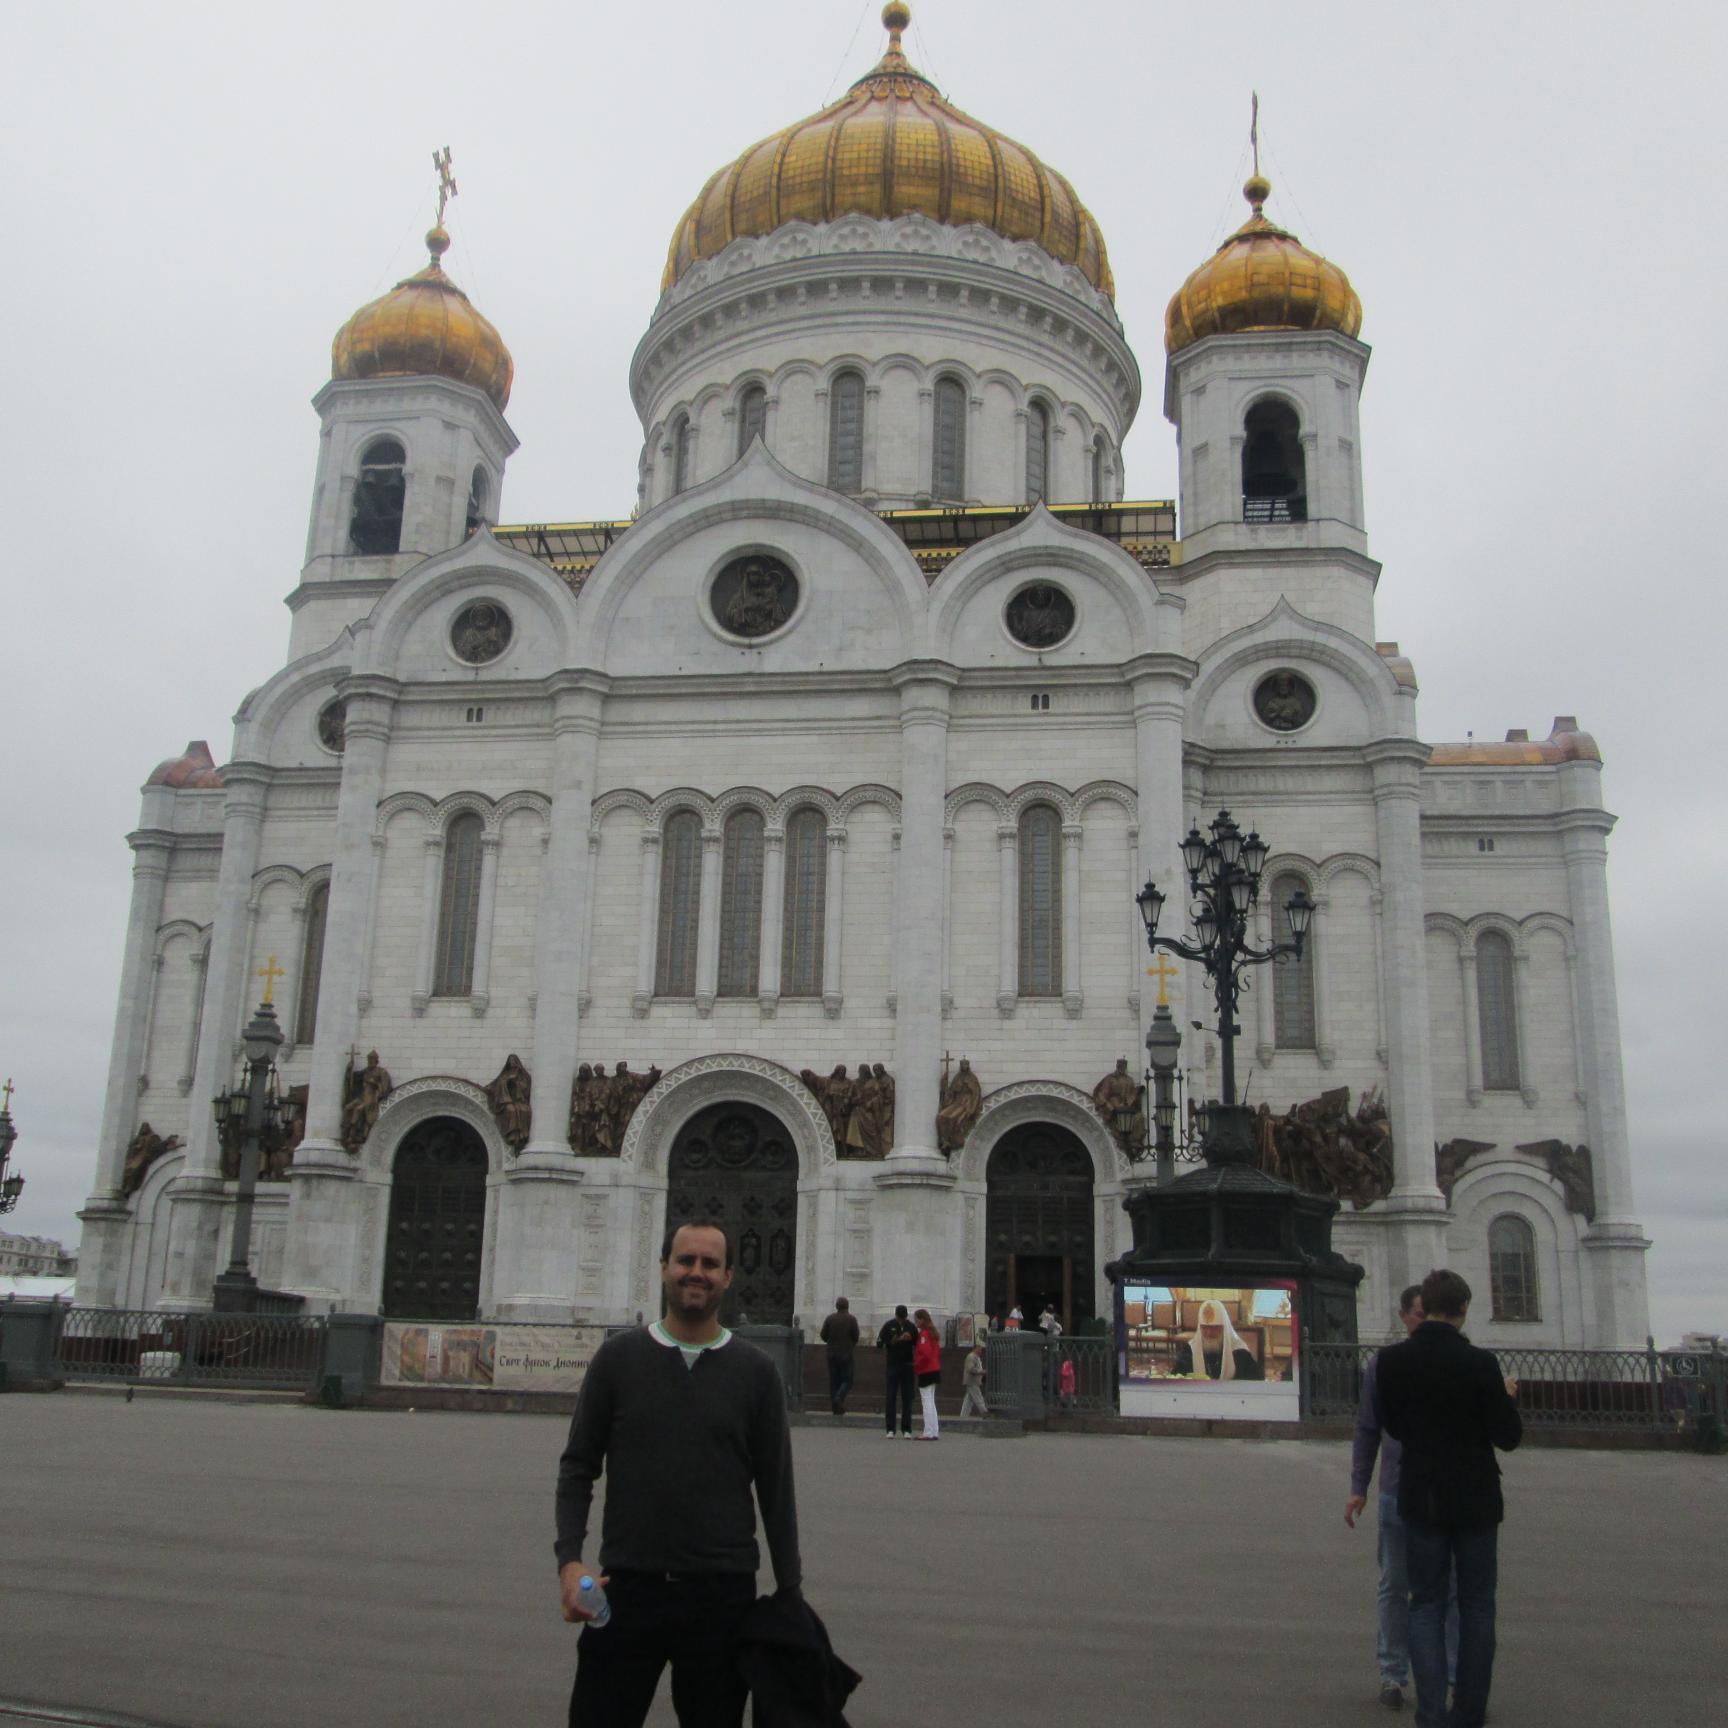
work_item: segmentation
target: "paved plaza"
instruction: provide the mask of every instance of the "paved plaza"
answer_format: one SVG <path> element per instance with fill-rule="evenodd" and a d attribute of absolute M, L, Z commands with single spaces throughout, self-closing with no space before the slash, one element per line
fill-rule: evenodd
<path fill-rule="evenodd" d="M 377 1728 L 562 1723 L 577 1635 L 557 1617 L 552 1556 L 552 1482 L 566 1424 L 555 1417 L 325 1411 L 294 1405 L 69 1394 L 0 1398 L 5 1489 L 0 1548 L 0 1724 L 16 1701 L 130 1715 L 179 1728 Z M 1188 1728 L 1382 1724 L 1373 1658 L 1374 1533 L 1343 1526 L 1348 1454 L 1343 1444 L 1053 1436 L 1000 1441 L 955 1434 L 935 1447 L 887 1441 L 877 1431 L 799 1429 L 796 1451 L 807 1588 L 845 1657 L 867 1677 L 849 1712 L 855 1728 L 1084 1728 L 1117 1721 Z M 1509 1459 L 1494 1724 L 1702 1724 L 1720 1721 L 1728 1461 L 1687 1455 L 1530 1449 Z M 664 1687 L 652 1723 L 672 1724 Z"/>

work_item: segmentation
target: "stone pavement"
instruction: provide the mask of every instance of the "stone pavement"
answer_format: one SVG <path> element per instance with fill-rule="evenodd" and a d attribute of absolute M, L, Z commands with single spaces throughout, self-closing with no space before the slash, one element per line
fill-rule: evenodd
<path fill-rule="evenodd" d="M 424 1728 L 562 1723 L 576 1636 L 556 1615 L 550 1496 L 565 1423 L 549 1417 L 354 1411 L 66 1395 L 1 1397 L 0 1724 L 23 1701 L 188 1728 Z M 1373 1530 L 1342 1525 L 1348 1456 L 1344 1445 L 1037 1435 L 1004 1443 L 955 1434 L 933 1448 L 848 1429 L 800 1429 L 795 1436 L 808 1593 L 865 1683 L 849 1713 L 855 1728 L 1086 1728 L 1119 1720 L 1159 1728 L 1370 1728 L 1393 1719 L 1375 1702 Z M 1728 1461 L 1686 1455 L 1542 1450 L 1508 1459 L 1495 1724 L 1700 1725 L 1721 1720 L 1721 1609 Z M 673 1723 L 662 1692 L 654 1728 Z"/>

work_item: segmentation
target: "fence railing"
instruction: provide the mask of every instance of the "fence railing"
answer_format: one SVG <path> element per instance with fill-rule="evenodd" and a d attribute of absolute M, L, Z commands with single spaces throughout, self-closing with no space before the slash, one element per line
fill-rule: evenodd
<path fill-rule="evenodd" d="M 1652 1347 L 1639 1350 L 1495 1347 L 1502 1373 L 1518 1381 L 1518 1407 L 1526 1427 L 1592 1429 L 1614 1428 L 1695 1432 L 1723 1421 L 1728 1377 L 1728 1357 L 1720 1353 L 1659 1352 Z M 1364 1368 L 1380 1346 L 1362 1343 L 1304 1343 L 1300 1360 L 1304 1413 L 1313 1417 L 1354 1416 L 1359 1402 Z"/>
<path fill-rule="evenodd" d="M 986 1396 L 992 1412 L 1023 1418 L 1040 1418 L 1050 1413 L 1115 1413 L 1116 1406 L 1114 1342 L 1107 1336 L 1063 1336 L 1051 1342 L 1035 1331 L 990 1332 L 986 1336 Z M 1072 1391 L 1063 1393 L 1063 1364 L 1072 1364 Z"/>
<path fill-rule="evenodd" d="M 54 1347 L 57 1373 L 66 1380 L 152 1384 L 299 1389 L 315 1384 L 322 1364 L 327 1323 L 323 1316 L 192 1313 L 71 1307 L 64 1312 Z"/>

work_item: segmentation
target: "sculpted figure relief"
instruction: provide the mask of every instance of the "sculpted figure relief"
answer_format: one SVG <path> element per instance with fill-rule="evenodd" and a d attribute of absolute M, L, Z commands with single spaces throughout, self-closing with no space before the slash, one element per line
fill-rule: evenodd
<path fill-rule="evenodd" d="M 801 1071 L 800 1078 L 822 1106 L 833 1134 L 837 1151 L 842 1155 L 847 1155 L 849 1122 L 852 1114 L 855 1084 L 848 1076 L 846 1064 L 838 1064 L 829 1076 L 824 1078 L 807 1069 Z"/>
<path fill-rule="evenodd" d="M 1313 687 L 1297 674 L 1287 671 L 1278 671 L 1265 678 L 1256 688 L 1253 699 L 1256 713 L 1267 726 L 1278 731 L 1293 731 L 1306 724 L 1315 711 L 1316 699 Z"/>
<path fill-rule="evenodd" d="M 1129 1072 L 1126 1058 L 1118 1058 L 1114 1070 L 1099 1081 L 1093 1090 L 1092 1096 L 1099 1115 L 1126 1155 L 1131 1159 L 1139 1156 L 1144 1145 L 1146 1123 L 1142 1087 Z"/>
<path fill-rule="evenodd" d="M 173 1135 L 164 1137 L 155 1133 L 147 1121 L 140 1126 L 128 1148 L 122 1174 L 121 1190 L 123 1195 L 129 1196 L 137 1192 L 153 1163 L 162 1156 L 183 1146 L 183 1138 Z"/>
<path fill-rule="evenodd" d="M 580 1063 L 572 1088 L 568 1132 L 571 1149 L 580 1155 L 615 1156 L 621 1152 L 627 1127 L 642 1100 L 663 1075 L 657 1065 L 642 1073 L 631 1072 L 626 1061 L 618 1061 L 613 1074 L 607 1075 L 604 1063 Z"/>
<path fill-rule="evenodd" d="M 892 1145 L 892 1131 L 889 1119 L 892 1111 L 892 1084 L 882 1064 L 859 1063 L 857 1079 L 853 1084 L 850 1114 L 846 1124 L 844 1141 L 839 1147 L 840 1155 L 864 1158 L 885 1158 Z"/>
<path fill-rule="evenodd" d="M 1274 1117 L 1267 1106 L 1260 1107 L 1260 1144 L 1263 1170 L 1309 1192 L 1328 1194 L 1362 1209 L 1389 1193 L 1393 1182 L 1392 1143 L 1387 1108 L 1377 1089 L 1367 1091 L 1352 1114 L 1349 1088 L 1336 1088 L 1295 1107 L 1284 1117 Z"/>
<path fill-rule="evenodd" d="M 962 1146 L 981 1113 L 982 1093 L 980 1084 L 967 1059 L 962 1057 L 955 1073 L 945 1085 L 936 1121 L 937 1144 L 941 1153 L 951 1154 Z"/>
<path fill-rule="evenodd" d="M 508 612 L 496 602 L 478 600 L 463 609 L 452 623 L 450 640 L 457 657 L 468 664 L 484 664 L 502 655 L 509 645 L 513 635 L 513 624 Z"/>
<path fill-rule="evenodd" d="M 1516 1150 L 1541 1157 L 1550 1175 L 1561 1186 L 1569 1210 L 1584 1217 L 1587 1222 L 1594 1222 L 1596 1207 L 1592 1156 L 1587 1146 L 1572 1147 L 1556 1139 L 1519 1145 Z"/>
<path fill-rule="evenodd" d="M 787 622 L 796 606 L 798 589 L 796 576 L 781 561 L 758 553 L 736 560 L 722 571 L 713 589 L 713 606 L 722 625 L 736 635 L 753 638 L 769 634 Z"/>
<path fill-rule="evenodd" d="M 611 1151 L 622 1152 L 626 1129 L 642 1099 L 662 1077 L 662 1071 L 654 1065 L 645 1073 L 631 1073 L 626 1061 L 619 1061 L 608 1083 L 606 1106 L 612 1136 Z"/>
<path fill-rule="evenodd" d="M 1023 590 L 1008 603 L 1006 619 L 1010 634 L 1025 647 L 1050 648 L 1065 639 L 1073 630 L 1076 619 L 1075 606 L 1067 594 L 1052 584 L 1035 584 Z"/>
<path fill-rule="evenodd" d="M 1478 1155 L 1493 1150 L 1496 1143 L 1484 1143 L 1462 1138 L 1455 1138 L 1449 1142 L 1435 1146 L 1436 1183 L 1449 1203 L 1455 1186 L 1467 1162 Z"/>
<path fill-rule="evenodd" d="M 518 1055 L 511 1052 L 497 1076 L 483 1088 L 502 1136 L 512 1151 L 520 1151 L 530 1138 L 532 1078 Z"/>
<path fill-rule="evenodd" d="M 873 1066 L 873 1073 L 879 1087 L 882 1144 L 884 1155 L 891 1151 L 895 1141 L 896 1117 L 896 1085 L 892 1076 L 880 1062 Z"/>
<path fill-rule="evenodd" d="M 381 1065 L 378 1051 L 368 1052 L 364 1068 L 358 1071 L 350 1069 L 342 1115 L 341 1140 L 345 1150 L 357 1155 L 376 1123 L 382 1105 L 394 1087 L 391 1076 Z"/>

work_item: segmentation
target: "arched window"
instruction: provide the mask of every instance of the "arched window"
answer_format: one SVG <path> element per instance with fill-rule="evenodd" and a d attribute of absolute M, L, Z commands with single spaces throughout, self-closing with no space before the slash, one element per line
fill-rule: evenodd
<path fill-rule="evenodd" d="M 295 1044 L 310 1045 L 314 1041 L 330 886 L 324 882 L 314 890 L 306 906 L 304 939 L 300 966 L 295 1032 Z"/>
<path fill-rule="evenodd" d="M 1495 1219 L 1488 1230 L 1492 1318 L 1499 1321 L 1536 1321 L 1539 1317 L 1535 1238 L 1531 1225 L 1522 1218 L 1508 1214 Z"/>
<path fill-rule="evenodd" d="M 478 814 L 470 812 L 455 817 L 446 833 L 442 883 L 434 969 L 433 993 L 442 996 L 465 996 L 471 994 L 480 890 L 483 820 Z"/>
<path fill-rule="evenodd" d="M 1484 1090 L 1519 1091 L 1521 1079 L 1512 948 L 1509 939 L 1500 931 L 1489 930 L 1479 935 L 1475 946 L 1479 1021 Z"/>
<path fill-rule="evenodd" d="M 688 810 L 675 813 L 665 824 L 662 842 L 655 994 L 662 996 L 691 997 L 695 991 L 701 883 L 702 824 L 699 816 Z"/>
<path fill-rule="evenodd" d="M 741 808 L 728 817 L 724 830 L 720 923 L 718 994 L 722 996 L 753 996 L 758 994 L 764 834 L 764 817 L 755 809 Z"/>
<path fill-rule="evenodd" d="M 1315 1049 L 1316 1030 L 1313 939 L 1311 935 L 1299 958 L 1285 957 L 1273 965 L 1274 1044 L 1277 1049 Z M 1274 941 L 1280 944 L 1294 940 L 1285 906 L 1298 890 L 1307 888 L 1302 878 L 1292 873 L 1279 876 L 1272 885 L 1271 914 L 1274 926 Z"/>
<path fill-rule="evenodd" d="M 1100 433 L 1094 438 L 1090 451 L 1090 501 L 1095 504 L 1106 503 L 1106 470 L 1107 450 L 1105 436 Z"/>
<path fill-rule="evenodd" d="M 967 393 L 964 384 L 952 377 L 942 377 L 936 384 L 934 393 L 931 491 L 933 498 L 958 501 L 965 497 Z"/>
<path fill-rule="evenodd" d="M 820 996 L 823 989 L 823 964 L 826 906 L 826 819 L 818 809 L 799 809 L 787 823 L 784 847 L 785 869 L 780 990 L 783 997 Z"/>
<path fill-rule="evenodd" d="M 854 494 L 862 490 L 864 397 L 864 378 L 857 371 L 844 371 L 834 377 L 830 386 L 830 422 L 828 484 L 833 490 Z"/>
<path fill-rule="evenodd" d="M 395 554 L 400 548 L 405 496 L 405 450 L 395 439 L 380 439 L 368 447 L 361 459 L 354 490 L 349 536 L 352 552 L 362 555 Z"/>
<path fill-rule="evenodd" d="M 1245 416 L 1242 473 L 1245 522 L 1298 522 L 1306 520 L 1305 465 L 1297 414 L 1283 401 L 1269 400 L 1257 403 Z"/>
<path fill-rule="evenodd" d="M 1039 402 L 1033 402 L 1027 411 L 1025 492 L 1027 503 L 1044 500 L 1048 494 L 1048 463 L 1050 436 L 1050 416 L 1047 407 Z"/>
<path fill-rule="evenodd" d="M 487 474 L 483 467 L 477 465 L 473 470 L 467 503 L 465 525 L 465 537 L 471 537 L 488 520 L 489 484 Z"/>
<path fill-rule="evenodd" d="M 688 488 L 693 481 L 694 451 L 694 433 L 689 416 L 680 414 L 674 422 L 671 439 L 673 456 L 673 493 L 680 493 Z"/>
<path fill-rule="evenodd" d="M 1019 881 L 1018 885 L 1019 941 L 1018 994 L 1025 997 L 1054 997 L 1062 995 L 1062 825 L 1059 813 L 1051 806 L 1034 804 L 1026 808 L 1019 821 Z"/>
<path fill-rule="evenodd" d="M 765 436 L 767 393 L 762 385 L 750 385 L 743 393 L 739 401 L 738 412 L 739 431 L 737 453 L 741 457 L 747 452 L 753 440 Z"/>

